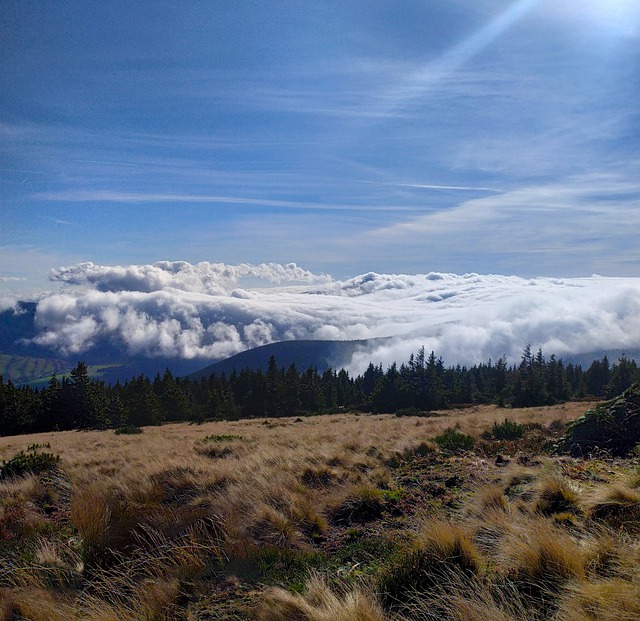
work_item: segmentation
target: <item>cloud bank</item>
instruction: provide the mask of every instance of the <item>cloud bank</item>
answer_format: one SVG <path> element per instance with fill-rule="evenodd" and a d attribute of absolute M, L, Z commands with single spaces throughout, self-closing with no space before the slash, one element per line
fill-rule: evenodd
<path fill-rule="evenodd" d="M 377 337 L 394 337 L 356 353 L 351 361 L 335 361 L 358 374 L 370 363 L 403 362 L 422 345 L 442 356 L 447 364 L 470 364 L 504 356 L 514 363 L 527 343 L 559 356 L 609 349 L 640 348 L 640 279 L 599 277 L 563 279 L 540 278 L 524 279 L 513 276 L 433 273 L 410 275 L 367 273 L 342 282 L 306 271 L 295 264 L 234 265 L 161 261 L 150 265 L 104 266 L 88 263 L 52 270 L 50 279 L 65 284 L 61 292 L 47 295 L 38 302 L 36 321 L 39 332 L 36 342 L 65 355 L 78 355 L 105 341 L 133 355 L 172 357 L 207 361 L 221 359 L 244 350 L 276 341 L 298 339 L 369 339 Z M 248 278 L 251 286 L 239 287 Z"/>

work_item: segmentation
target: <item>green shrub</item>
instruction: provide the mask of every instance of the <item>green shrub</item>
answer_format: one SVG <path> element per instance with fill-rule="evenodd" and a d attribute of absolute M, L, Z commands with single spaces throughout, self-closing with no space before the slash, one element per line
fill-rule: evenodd
<path fill-rule="evenodd" d="M 56 467 L 61 458 L 51 453 L 38 453 L 34 450 L 29 451 L 20 451 L 8 460 L 2 462 L 0 466 L 0 480 L 10 477 L 19 476 L 28 473 L 32 473 L 36 474 Z"/>
<path fill-rule="evenodd" d="M 516 422 L 510 421 L 506 417 L 502 423 L 494 423 L 491 432 L 492 437 L 497 440 L 513 440 L 522 438 L 524 436 L 525 426 Z"/>
<path fill-rule="evenodd" d="M 143 429 L 140 427 L 129 425 L 130 426 L 121 427 L 115 430 L 115 435 L 133 435 L 143 433 Z"/>
<path fill-rule="evenodd" d="M 604 402 L 589 410 L 582 416 L 569 424 L 564 437 L 560 439 L 555 448 L 559 453 L 567 452 L 574 456 L 580 456 L 605 452 L 613 456 L 625 457 L 631 454 L 635 447 L 640 441 L 640 383 L 636 383 L 623 392 L 620 396 Z"/>
<path fill-rule="evenodd" d="M 243 436 L 232 434 L 214 434 L 205 437 L 199 440 L 199 442 L 206 443 L 217 443 L 236 440 L 241 440 Z"/>
<path fill-rule="evenodd" d="M 450 428 L 434 438 L 436 443 L 443 449 L 450 451 L 463 450 L 470 450 L 473 448 L 475 441 L 473 437 L 457 430 L 457 428 Z"/>
<path fill-rule="evenodd" d="M 27 447 L 26 451 L 30 452 L 34 452 L 38 449 L 43 448 L 51 448 L 50 442 L 49 444 L 48 442 L 43 444 L 35 443 L 32 444 Z"/>

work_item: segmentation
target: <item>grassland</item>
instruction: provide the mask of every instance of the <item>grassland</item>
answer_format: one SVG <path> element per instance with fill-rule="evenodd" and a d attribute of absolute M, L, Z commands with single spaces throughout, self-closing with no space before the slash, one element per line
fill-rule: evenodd
<path fill-rule="evenodd" d="M 640 618 L 640 461 L 594 456 L 577 459 L 553 455 L 548 449 L 567 423 L 582 414 L 590 403 L 508 410 L 486 405 L 443 412 L 427 418 L 345 414 L 317 417 L 169 425 L 146 428 L 141 435 L 117 435 L 110 431 L 66 432 L 0 438 L 0 459 L 7 460 L 20 451 L 49 452 L 62 458 L 42 472 L 0 479 L 0 621 L 116 621 L 247 619 L 317 621 L 487 620 L 630 621 Z M 453 429 L 476 440 L 472 450 L 446 450 L 434 439 Z M 506 418 L 523 426 L 503 439 L 495 439 Z"/>
<path fill-rule="evenodd" d="M 0 354 L 0 373 L 6 381 L 11 381 L 16 384 L 27 382 L 42 378 L 49 379 L 54 373 L 60 375 L 69 371 L 71 367 L 68 362 L 49 358 L 37 358 L 24 356 L 4 354 Z"/>

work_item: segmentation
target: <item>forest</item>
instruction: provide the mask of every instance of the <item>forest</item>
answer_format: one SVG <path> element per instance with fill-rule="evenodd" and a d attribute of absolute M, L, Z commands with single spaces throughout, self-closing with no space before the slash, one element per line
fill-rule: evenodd
<path fill-rule="evenodd" d="M 79 362 L 67 377 L 53 377 L 43 389 L 15 385 L 0 378 L 0 436 L 74 429 L 132 429 L 169 422 L 187 421 L 197 423 L 208 421 L 297 416 L 353 411 L 407 415 L 423 415 L 455 405 L 492 403 L 513 408 L 549 405 L 585 397 L 607 398 L 620 393 L 640 378 L 640 371 L 636 362 L 623 356 L 612 365 L 606 357 L 595 361 L 585 370 L 579 365 L 565 364 L 553 354 L 547 359 L 540 349 L 534 354 L 529 345 L 524 348 L 520 364 L 509 366 L 504 358 L 473 366 L 446 367 L 442 359 L 422 348 L 405 363 L 386 368 L 371 363 L 363 374 L 352 378 L 347 371 L 328 369 L 320 374 L 314 366 L 300 372 L 294 364 L 284 369 L 272 356 L 266 371 L 247 369 L 196 380 L 174 377 L 169 369 L 152 379 L 142 375 L 112 386 L 90 378 L 85 363 Z"/>

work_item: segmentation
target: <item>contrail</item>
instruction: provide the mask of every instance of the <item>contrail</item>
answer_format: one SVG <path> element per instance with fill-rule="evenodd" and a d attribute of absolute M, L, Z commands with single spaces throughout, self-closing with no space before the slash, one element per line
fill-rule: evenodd
<path fill-rule="evenodd" d="M 82 163 L 91 163 L 106 164 L 122 166 L 133 167 L 138 167 L 138 165 L 129 163 L 118 162 L 108 161 L 93 160 L 87 159 L 72 159 L 71 161 Z"/>
<path fill-rule="evenodd" d="M 19 169 L 14 169 L 0 168 L 0 171 L 7 172 L 15 172 L 33 174 L 44 174 L 44 171 L 38 171 Z"/>
<path fill-rule="evenodd" d="M 395 185 L 395 186 L 412 188 L 423 189 L 448 190 L 473 191 L 484 191 L 488 192 L 501 193 L 502 190 L 486 187 L 461 186 L 449 185 L 421 184 L 414 184 L 398 183 L 389 185 Z"/>

